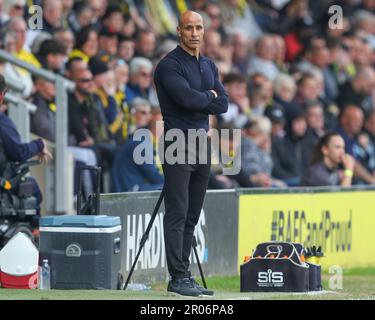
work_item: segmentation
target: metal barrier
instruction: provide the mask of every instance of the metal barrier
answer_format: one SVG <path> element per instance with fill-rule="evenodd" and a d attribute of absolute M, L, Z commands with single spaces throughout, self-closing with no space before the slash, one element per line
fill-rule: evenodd
<path fill-rule="evenodd" d="M 16 58 L 7 52 L 0 50 L 0 59 L 22 68 L 34 75 L 45 79 L 56 84 L 56 98 L 55 102 L 58 107 L 56 113 L 56 139 L 55 170 L 53 187 L 54 187 L 52 204 L 51 211 L 59 214 L 68 212 L 71 206 L 69 204 L 69 178 L 66 172 L 69 162 L 69 158 L 67 150 L 68 142 L 68 128 L 67 105 L 67 91 L 73 91 L 75 84 L 61 76 L 44 69 L 38 68 L 21 60 Z M 28 141 L 30 132 L 29 123 L 29 111 L 33 110 L 32 105 L 24 100 L 12 94 L 7 94 L 7 101 L 18 107 L 16 108 L 11 108 L 10 115 L 16 123 L 17 127 L 20 132 L 22 138 Z M 18 92 L 23 91 L 22 86 L 10 80 L 7 84 Z"/>

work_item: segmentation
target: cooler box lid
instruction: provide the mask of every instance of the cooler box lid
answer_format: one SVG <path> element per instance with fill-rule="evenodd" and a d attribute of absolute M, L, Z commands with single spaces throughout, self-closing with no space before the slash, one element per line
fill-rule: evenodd
<path fill-rule="evenodd" d="M 99 215 L 64 215 L 62 216 L 45 216 L 40 218 L 40 227 L 59 227 L 94 228 L 108 228 L 117 226 L 121 226 L 121 222 L 120 217 L 115 216 Z"/>

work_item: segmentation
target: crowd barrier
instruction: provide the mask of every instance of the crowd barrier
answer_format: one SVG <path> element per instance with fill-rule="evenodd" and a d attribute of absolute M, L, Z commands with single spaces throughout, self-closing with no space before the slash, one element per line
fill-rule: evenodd
<path fill-rule="evenodd" d="M 206 275 L 237 275 L 245 256 L 250 256 L 257 243 L 268 241 L 288 241 L 299 242 L 308 247 L 312 245 L 321 246 L 325 255 L 321 262 L 324 270 L 334 265 L 347 268 L 371 266 L 375 265 L 375 257 L 373 253 L 373 244 L 375 240 L 375 188 L 292 188 L 283 190 L 269 189 L 245 189 L 217 191 L 213 190 L 207 192 L 201 216 L 196 229 L 197 250 Z M 151 214 L 159 196 L 160 192 L 140 192 L 132 193 L 103 194 L 101 198 L 101 214 L 121 216 L 122 226 L 122 273 L 127 275 L 136 255 L 141 238 L 151 218 Z M 153 225 L 150 235 L 140 256 L 132 279 L 152 282 L 165 281 L 168 277 L 165 255 L 163 229 L 164 206 L 162 205 Z M 193 274 L 199 275 L 196 264 L 192 255 Z"/>

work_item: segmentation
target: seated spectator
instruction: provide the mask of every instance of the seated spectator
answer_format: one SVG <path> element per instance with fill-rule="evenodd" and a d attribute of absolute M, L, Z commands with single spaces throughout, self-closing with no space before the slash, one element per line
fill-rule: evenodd
<path fill-rule="evenodd" d="M 123 114 L 123 121 L 121 129 L 118 133 L 117 138 L 118 144 L 122 144 L 127 138 L 129 134 L 135 130 L 135 125 L 133 119 L 130 112 L 130 108 L 125 93 L 125 89 L 129 79 L 129 70 L 128 66 L 126 62 L 122 60 L 118 60 L 114 68 L 115 77 L 116 85 L 116 89 L 114 97 Z"/>
<path fill-rule="evenodd" d="M 16 66 L 8 62 L 5 62 L 4 69 L 3 73 L 5 78 L 11 80 L 18 82 L 25 87 L 21 95 L 26 98 L 30 96 L 33 89 L 33 84 L 31 74 L 23 69 Z M 16 53 L 16 39 L 17 37 L 15 32 L 7 32 L 4 38 L 4 43 L 5 51 L 13 55 L 17 54 Z"/>
<path fill-rule="evenodd" d="M 266 108 L 264 115 L 265 116 L 270 120 L 272 125 L 271 132 L 271 137 L 272 139 L 281 138 L 285 135 L 284 126 L 285 128 L 285 113 L 283 108 L 279 106 L 270 106 Z"/>
<path fill-rule="evenodd" d="M 61 74 L 66 57 L 66 49 L 61 43 L 54 39 L 50 39 L 43 41 L 40 47 L 37 57 L 42 67 L 51 71 L 57 73 Z"/>
<path fill-rule="evenodd" d="M 51 142 L 55 142 L 56 134 L 55 135 L 56 119 L 56 110 L 55 99 L 56 93 L 55 84 L 37 76 L 34 80 L 34 85 L 36 91 L 31 101 L 37 106 L 37 110 L 31 117 L 31 131 L 36 134 L 46 139 Z"/>
<path fill-rule="evenodd" d="M 78 33 L 81 29 L 87 26 L 91 25 L 94 19 L 94 11 L 85 2 L 81 2 L 77 4 L 76 3 L 75 8 L 75 9 L 72 15 L 71 13 L 68 18 L 68 23 L 69 27 L 74 33 Z"/>
<path fill-rule="evenodd" d="M 241 30 L 246 33 L 246 36 L 251 40 L 257 39 L 262 35 L 262 31 L 259 26 L 255 18 L 251 8 L 247 1 L 229 0 L 223 0 L 219 2 L 223 24 L 227 34 L 232 34 L 237 32 L 237 30 Z M 197 3 L 200 1 L 192 1 Z"/>
<path fill-rule="evenodd" d="M 117 33 L 121 32 L 124 25 L 124 19 L 122 11 L 120 7 L 116 2 L 111 2 L 113 3 L 108 3 L 108 5 L 104 14 L 102 18 L 102 24 L 109 29 L 112 30 Z"/>
<path fill-rule="evenodd" d="M 211 168 L 208 186 L 209 189 L 231 189 L 240 187 L 236 176 L 230 175 L 225 174 L 224 168 L 231 168 L 234 164 L 239 162 L 241 154 L 238 151 L 239 143 L 242 141 L 237 141 L 234 137 L 233 131 L 235 128 L 232 123 L 222 123 L 219 129 L 219 145 L 217 146 L 213 144 L 211 148 Z M 233 160 L 236 158 L 238 160 Z"/>
<path fill-rule="evenodd" d="M 113 191 L 115 192 L 138 191 L 145 191 L 161 189 L 163 187 L 164 179 L 162 174 L 158 169 L 155 163 L 155 156 L 151 165 L 150 163 L 136 164 L 134 157 L 134 151 L 141 143 L 143 148 L 151 148 L 154 150 L 152 143 L 151 131 L 150 134 L 150 138 L 143 141 L 137 141 L 133 139 L 133 135 L 130 135 L 124 144 L 117 149 L 113 163 L 112 171 Z M 147 100 L 140 98 L 135 98 L 131 104 L 131 108 L 134 112 L 135 120 L 137 128 L 148 128 L 151 120 L 151 107 Z"/>
<path fill-rule="evenodd" d="M 132 58 L 134 57 L 135 49 L 135 43 L 133 39 L 132 38 L 121 35 L 119 37 L 119 41 L 117 53 L 119 59 L 123 59 L 125 62 L 129 63 Z"/>
<path fill-rule="evenodd" d="M 315 148 L 312 158 L 311 164 L 304 175 L 301 182 L 301 186 L 341 186 L 346 187 L 351 186 L 355 161 L 353 157 L 345 152 L 345 143 L 342 137 L 336 133 L 328 133 L 321 138 Z"/>
<path fill-rule="evenodd" d="M 324 115 L 323 108 L 319 101 L 308 101 L 305 105 L 304 107 L 306 111 L 306 120 L 308 128 L 312 134 L 313 138 L 317 141 L 325 134 L 324 121 Z"/>
<path fill-rule="evenodd" d="M 232 35 L 231 38 L 231 44 L 233 49 L 232 60 L 233 65 L 236 70 L 237 71 L 241 74 L 245 76 L 247 75 L 247 73 L 249 62 L 249 55 L 250 45 L 249 40 L 245 34 L 241 32 Z"/>
<path fill-rule="evenodd" d="M 255 84 L 249 86 L 249 95 L 251 103 L 251 115 L 263 116 L 266 109 L 274 104 L 273 97 L 273 86 L 272 81 L 267 79 L 259 85 Z"/>
<path fill-rule="evenodd" d="M 228 94 L 229 101 L 228 112 L 219 115 L 219 121 L 227 123 L 233 123 L 237 127 L 241 127 L 247 122 L 248 118 L 251 113 L 250 102 L 249 98 L 247 94 L 247 86 L 246 81 L 244 77 L 238 74 L 230 73 L 223 78 L 223 84 Z"/>
<path fill-rule="evenodd" d="M 342 111 L 340 115 L 339 124 L 337 131 L 345 141 L 345 149 L 348 154 L 352 156 L 356 159 L 354 171 L 354 178 L 353 184 L 364 183 L 371 184 L 375 184 L 375 177 L 369 172 L 366 169 L 361 163 L 361 152 L 357 152 L 362 149 L 358 143 L 358 137 L 361 133 L 364 122 L 364 114 L 361 108 L 358 105 L 348 104 Z"/>
<path fill-rule="evenodd" d="M 63 12 L 62 1 L 48 0 L 44 0 L 42 1 L 43 13 L 43 31 L 53 34 L 57 29 L 61 27 L 63 15 Z"/>
<path fill-rule="evenodd" d="M 153 60 L 155 56 L 156 42 L 156 38 L 155 33 L 151 30 L 140 30 L 137 35 L 135 45 L 135 53 L 134 55 L 138 57 L 142 57 L 151 60 Z"/>
<path fill-rule="evenodd" d="M 152 73 L 153 67 L 152 63 L 149 59 L 141 57 L 135 57 L 130 61 L 129 66 L 129 82 L 126 87 L 125 92 L 127 99 L 128 103 L 131 103 L 134 98 L 139 97 L 147 99 L 148 98 L 152 80 Z"/>
<path fill-rule="evenodd" d="M 65 49 L 65 55 L 68 56 L 69 56 L 73 49 L 74 45 L 74 35 L 71 30 L 62 28 L 59 28 L 54 34 L 54 39 L 56 39 L 59 43 L 63 45 Z"/>
<path fill-rule="evenodd" d="M 273 178 L 271 174 L 272 173 L 273 163 L 271 156 L 271 123 L 269 119 L 265 117 L 252 117 L 250 121 L 243 127 L 243 135 L 241 139 L 241 170 L 237 178 L 237 180 L 241 187 L 261 187 L 265 188 L 272 187 L 285 187 L 286 185 L 281 181 Z"/>
<path fill-rule="evenodd" d="M 274 177 L 283 181 L 289 186 L 298 186 L 300 182 L 300 178 L 308 166 L 309 161 L 311 154 L 314 145 L 310 135 L 307 134 L 307 127 L 304 110 L 296 107 L 293 111 L 290 109 L 289 118 L 286 127 L 286 134 L 284 137 L 275 139 L 272 142 L 272 158 L 274 163 L 273 172 Z"/>
<path fill-rule="evenodd" d="M 99 37 L 99 47 L 98 58 L 102 61 L 106 63 L 107 63 L 111 61 L 115 58 L 117 52 L 118 44 L 118 33 L 115 32 L 107 28 L 108 27 L 104 27 L 100 30 Z"/>
<path fill-rule="evenodd" d="M 70 54 L 69 59 L 75 58 L 77 57 L 83 59 L 87 64 L 91 58 L 95 56 L 98 52 L 98 32 L 91 26 L 87 26 L 82 28 L 76 36 L 75 44 L 74 48 Z"/>
<path fill-rule="evenodd" d="M 293 102 L 295 98 L 297 90 L 297 86 L 295 80 L 289 75 L 284 73 L 280 73 L 277 77 L 274 82 L 274 100 L 283 107 L 286 112 L 289 108 L 294 108 L 295 103 Z"/>
<path fill-rule="evenodd" d="M 123 122 L 123 114 L 118 106 L 115 97 L 110 93 L 116 93 L 111 91 L 110 81 L 111 73 L 113 73 L 104 62 L 95 57 L 90 59 L 89 66 L 90 70 L 94 76 L 93 83 L 95 95 L 94 96 L 95 101 L 99 107 L 99 112 L 102 114 L 101 119 L 102 123 L 106 123 L 106 129 L 109 135 L 110 140 L 114 142 L 116 141 L 116 137 L 121 129 Z M 113 88 L 114 92 L 117 89 Z"/>
<path fill-rule="evenodd" d="M 375 86 L 375 72 L 372 67 L 367 67 L 359 70 L 356 76 L 350 81 L 346 83 L 339 87 L 339 95 L 337 99 L 337 103 L 341 109 L 346 105 L 350 104 L 354 104 L 362 108 L 365 113 L 369 112 L 373 107 L 371 95 Z"/>
<path fill-rule="evenodd" d="M 213 60 L 214 61 L 220 60 L 222 57 L 222 41 L 220 33 L 214 30 L 209 30 L 205 32 L 204 37 L 204 55 Z"/>
<path fill-rule="evenodd" d="M 37 59 L 26 47 L 26 38 L 27 26 L 25 20 L 21 17 L 14 17 L 9 21 L 8 26 L 8 30 L 15 33 L 15 45 L 14 56 L 19 59 L 23 61 L 31 64 L 37 67 L 40 67 L 40 64 Z M 22 72 L 24 74 L 28 74 L 29 72 L 23 69 Z"/>
<path fill-rule="evenodd" d="M 68 68 L 70 78 L 75 84 L 75 91 L 68 94 L 68 111 L 69 133 L 69 145 L 83 147 L 92 147 L 99 142 L 99 135 L 102 134 L 99 112 L 96 105 L 91 97 L 92 85 L 93 77 L 91 71 L 84 67 L 80 68 L 75 66 L 84 61 L 77 58 L 69 63 Z"/>
<path fill-rule="evenodd" d="M 255 55 L 250 59 L 248 72 L 250 76 L 258 72 L 264 74 L 269 80 L 273 81 L 278 75 L 280 71 L 279 70 L 274 62 L 275 58 L 275 53 L 273 40 L 271 35 L 266 35 L 257 40 L 255 48 Z"/>
<path fill-rule="evenodd" d="M 365 151 L 367 155 L 366 163 L 364 165 L 368 171 L 374 175 L 375 171 L 375 110 L 373 110 L 367 117 L 365 121 L 364 130 L 363 128 L 363 133 L 367 135 L 367 140 L 366 138 L 365 143 L 361 143 L 361 141 L 359 141 L 359 143 Z"/>

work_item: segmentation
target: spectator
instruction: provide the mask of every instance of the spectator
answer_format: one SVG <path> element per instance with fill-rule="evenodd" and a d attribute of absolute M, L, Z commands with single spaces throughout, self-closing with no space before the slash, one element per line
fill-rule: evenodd
<path fill-rule="evenodd" d="M 285 114 L 284 110 L 281 106 L 277 105 L 273 106 L 270 106 L 266 108 L 264 115 L 270 120 L 272 125 L 271 132 L 271 138 L 273 139 L 282 138 L 285 134 L 284 128 L 285 124 Z"/>
<path fill-rule="evenodd" d="M 95 56 L 98 52 L 98 35 L 97 31 L 90 26 L 82 28 L 79 32 L 76 37 L 75 46 L 69 57 L 70 59 L 77 57 L 83 59 L 87 64 L 91 58 Z"/>
<path fill-rule="evenodd" d="M 108 6 L 105 13 L 103 17 L 103 26 L 105 26 L 110 30 L 117 33 L 121 32 L 124 25 L 124 19 L 123 14 L 120 7 L 115 3 L 109 5 Z"/>
<path fill-rule="evenodd" d="M 230 73 L 223 78 L 223 84 L 228 94 L 229 100 L 229 106 L 227 112 L 219 115 L 219 120 L 223 122 L 229 123 L 233 123 L 237 127 L 241 127 L 246 123 L 249 116 L 251 112 L 250 105 L 250 101 L 247 95 L 247 86 L 245 78 L 242 76 L 234 73 Z"/>
<path fill-rule="evenodd" d="M 74 45 L 74 36 L 71 30 L 60 28 L 62 29 L 58 29 L 54 34 L 54 39 L 56 39 L 59 43 L 63 45 L 65 49 L 65 55 L 68 56 L 69 56 L 73 49 Z"/>
<path fill-rule="evenodd" d="M 33 97 L 32 101 L 37 107 L 36 113 L 32 115 L 31 120 L 31 131 L 36 134 L 46 139 L 51 142 L 55 142 L 56 134 L 55 135 L 56 121 L 56 109 L 55 100 L 56 92 L 54 83 L 48 81 L 42 78 L 38 77 L 34 79 L 34 83 L 36 91 L 35 95 Z"/>
<path fill-rule="evenodd" d="M 116 153 L 113 164 L 112 173 L 114 192 L 137 191 L 145 191 L 161 189 L 164 181 L 163 176 L 155 164 L 155 158 L 151 159 L 147 159 L 146 163 L 136 163 L 134 157 L 134 151 L 142 143 L 143 148 L 152 148 L 153 151 L 152 139 L 151 135 L 142 141 L 135 140 L 133 134 L 126 140 L 125 144 L 119 147 Z M 151 117 L 151 107 L 147 101 L 141 98 L 135 98 L 131 105 L 132 110 L 134 110 L 135 121 L 138 128 L 145 128 L 150 125 Z"/>
<path fill-rule="evenodd" d="M 241 141 L 235 141 L 233 132 L 234 128 L 235 128 L 232 123 L 223 123 L 220 127 L 219 146 L 219 150 L 215 150 L 215 145 L 212 146 L 211 155 L 211 170 L 208 185 L 208 189 L 231 189 L 235 188 L 240 187 L 235 176 L 227 175 L 224 174 L 224 168 L 229 168 L 233 166 L 235 162 L 239 162 L 234 160 L 235 157 L 240 157 L 241 155 L 238 151 L 238 144 Z M 225 130 L 228 134 L 224 134 L 221 130 Z"/>
<path fill-rule="evenodd" d="M 324 121 L 324 113 L 322 105 L 317 101 L 308 101 L 304 107 L 306 110 L 306 120 L 308 128 L 312 134 L 314 140 L 317 141 L 325 134 Z"/>
<path fill-rule="evenodd" d="M 249 92 L 251 104 L 251 114 L 262 116 L 267 108 L 274 103 L 273 98 L 273 83 L 267 79 L 259 85 L 249 85 Z"/>
<path fill-rule="evenodd" d="M 364 114 L 362 110 L 359 106 L 351 104 L 352 105 L 348 105 L 342 110 L 339 121 L 340 125 L 337 131 L 345 141 L 345 151 L 356 159 L 354 171 L 355 182 L 362 183 L 375 184 L 375 177 L 370 173 L 366 170 L 360 162 L 360 155 L 356 151 L 360 149 L 357 138 L 361 132 L 364 122 Z"/>
<path fill-rule="evenodd" d="M 228 34 L 232 34 L 240 30 L 244 31 L 249 39 L 258 39 L 262 35 L 262 31 L 256 21 L 252 11 L 249 5 L 246 1 L 232 0 L 224 0 L 219 2 L 220 7 L 221 11 L 223 24 L 225 28 L 225 32 Z"/>
<path fill-rule="evenodd" d="M 275 52 L 275 56 L 274 61 L 277 67 L 280 71 L 287 72 L 287 66 L 285 65 L 286 53 L 286 46 L 285 41 L 282 36 L 276 34 L 271 37 L 273 37 Z"/>
<path fill-rule="evenodd" d="M 237 33 L 232 35 L 231 38 L 231 43 L 233 50 L 232 61 L 233 65 L 239 73 L 240 73 L 245 76 L 247 73 L 249 61 L 248 55 L 249 56 L 250 45 L 249 41 L 247 37 L 244 33 L 240 32 Z"/>
<path fill-rule="evenodd" d="M 333 74 L 329 67 L 331 61 L 330 52 L 325 44 L 322 46 L 316 46 L 310 45 L 307 50 L 305 54 L 306 61 L 304 63 L 308 66 L 314 66 L 318 68 L 322 72 L 324 79 L 324 92 L 326 97 L 331 100 L 335 100 L 338 95 L 338 86 Z"/>
<path fill-rule="evenodd" d="M 204 37 L 204 55 L 215 61 L 220 60 L 221 58 L 222 50 L 222 41 L 220 33 L 216 31 L 212 30 L 209 30 L 205 32 Z"/>
<path fill-rule="evenodd" d="M 39 62 L 43 68 L 48 69 L 56 73 L 62 74 L 62 72 L 65 60 L 67 58 L 66 53 L 66 49 L 61 43 L 54 39 L 48 39 L 43 42 L 40 47 L 39 53 L 37 56 Z"/>
<path fill-rule="evenodd" d="M 118 58 L 122 59 L 126 62 L 128 63 L 134 56 L 135 48 L 135 43 L 133 39 L 125 36 L 120 35 L 119 37 L 119 41 L 118 50 L 117 52 Z"/>
<path fill-rule="evenodd" d="M 339 91 L 339 95 L 337 101 L 338 104 L 341 109 L 348 104 L 354 104 L 360 106 L 365 113 L 370 111 L 374 107 L 370 97 L 374 89 L 375 85 L 375 71 L 369 67 L 365 67 L 367 68 L 360 69 L 356 76 L 350 81 L 340 86 Z"/>
<path fill-rule="evenodd" d="M 271 176 L 273 165 L 271 154 L 271 123 L 269 119 L 265 117 L 257 117 L 255 116 L 243 127 L 243 135 L 241 139 L 241 170 L 236 180 L 240 183 L 241 187 L 261 187 L 266 188 L 280 186 L 278 187 L 286 186 L 282 181 L 275 179 Z"/>
<path fill-rule="evenodd" d="M 92 24 L 93 16 L 93 12 L 89 6 L 87 6 L 84 2 L 80 2 L 82 3 L 77 4 L 75 8 L 74 14 L 70 15 L 68 19 L 69 19 L 69 26 L 74 33 L 78 33 L 82 28 L 89 26 Z"/>
<path fill-rule="evenodd" d="M 100 32 L 99 37 L 99 51 L 98 56 L 103 62 L 107 63 L 115 58 L 116 54 L 117 54 L 118 42 L 118 33 L 115 32 L 111 30 L 106 27 L 103 27 Z"/>
<path fill-rule="evenodd" d="M 57 29 L 62 27 L 63 17 L 63 8 L 62 3 L 61 1 L 49 0 L 43 0 L 42 4 L 43 10 L 43 30 L 48 33 L 53 34 Z"/>
<path fill-rule="evenodd" d="M 94 77 L 93 81 L 93 85 L 95 94 L 94 97 L 95 101 L 98 106 L 101 117 L 101 121 L 105 124 L 109 139 L 114 143 L 116 141 L 116 137 L 118 133 L 121 128 L 123 121 L 123 115 L 114 97 L 114 92 L 110 90 L 110 77 L 112 72 L 114 71 L 110 70 L 106 64 L 97 58 L 92 58 L 89 63 L 89 67 Z M 114 147 L 112 151 L 114 151 L 115 145 Z"/>
<path fill-rule="evenodd" d="M 284 109 L 284 113 L 288 113 L 289 110 L 295 108 L 296 104 L 294 100 L 296 96 L 297 88 L 295 80 L 289 75 L 284 73 L 280 73 L 274 82 L 274 101 L 278 104 Z"/>
<path fill-rule="evenodd" d="M 327 133 L 319 141 L 316 146 L 312 157 L 311 164 L 304 175 L 301 182 L 301 186 L 340 186 L 347 187 L 351 186 L 355 161 L 353 157 L 345 152 L 345 142 L 339 134 L 335 133 Z"/>
<path fill-rule="evenodd" d="M 15 17 L 23 17 L 26 4 L 26 0 L 10 0 L 8 1 L 4 1 L 4 10 L 8 19 L 11 19 Z"/>
<path fill-rule="evenodd" d="M 70 61 L 68 67 L 70 78 L 75 84 L 75 88 L 74 92 L 69 94 L 68 99 L 69 139 L 69 144 L 73 146 L 86 147 L 92 147 L 99 141 L 99 131 L 101 126 L 99 113 L 93 101 L 90 96 L 92 89 L 92 85 L 93 77 L 91 71 L 87 69 L 87 65 L 86 66 L 79 67 L 80 62 L 84 61 L 79 59 Z"/>
<path fill-rule="evenodd" d="M 250 76 L 256 73 L 261 73 L 265 75 L 269 79 L 273 81 L 278 75 L 279 71 L 274 61 L 276 57 L 275 54 L 275 49 L 273 39 L 271 35 L 266 35 L 258 39 L 256 43 L 255 50 L 255 55 L 250 59 L 248 72 Z"/>
<path fill-rule="evenodd" d="M 153 31 L 149 30 L 141 30 L 138 34 L 136 39 L 135 48 L 135 56 L 137 56 L 145 58 L 150 60 L 154 59 L 154 57 L 156 46 L 156 37 Z"/>
<path fill-rule="evenodd" d="M 307 132 L 307 126 L 304 111 L 300 108 L 296 108 L 289 112 L 289 121 L 286 127 L 286 134 L 284 137 L 275 139 L 272 142 L 272 158 L 274 163 L 273 172 L 274 177 L 283 181 L 289 186 L 298 186 L 300 182 L 300 178 L 308 166 L 309 160 L 311 155 L 311 151 L 313 147 L 313 142 Z"/>
<path fill-rule="evenodd" d="M 315 33 L 314 22 L 312 18 L 304 13 L 303 12 L 304 17 L 300 17 L 295 20 L 287 21 L 295 25 L 285 36 L 286 50 L 286 62 L 293 62 L 298 56 L 298 55 L 302 53 L 308 44 Z M 297 1 L 291 1 L 295 3 L 299 2 Z M 307 1 L 300 1 L 303 2 Z"/>
<path fill-rule="evenodd" d="M 220 7 L 217 3 L 213 2 L 208 2 L 206 5 L 204 10 L 208 16 L 209 20 L 208 30 L 214 30 L 220 33 L 222 39 L 225 40 L 227 36 L 224 25 L 223 26 L 222 19 L 222 15 Z"/>
<path fill-rule="evenodd" d="M 147 99 L 151 85 L 152 79 L 152 73 L 153 67 L 152 63 L 149 59 L 141 57 L 135 57 L 130 61 L 129 68 L 129 74 L 130 72 L 129 81 L 125 91 L 128 103 L 131 103 L 134 98 L 139 97 L 145 98 Z"/>
<path fill-rule="evenodd" d="M 15 17 L 10 20 L 8 25 L 8 29 L 15 33 L 15 47 L 14 56 L 19 59 L 23 61 L 31 64 L 37 67 L 40 67 L 40 64 L 34 55 L 25 48 L 27 27 L 25 20 L 21 17 Z M 29 74 L 25 69 L 20 73 Z"/>
<path fill-rule="evenodd" d="M 19 83 L 25 87 L 22 93 L 22 97 L 29 97 L 33 89 L 33 84 L 31 74 L 23 69 L 15 66 L 7 62 L 4 67 L 4 71 L 3 71 L 5 79 L 11 79 Z M 5 50 L 6 51 L 11 54 L 16 54 L 16 34 L 13 32 L 7 32 L 5 36 L 4 42 Z"/>
<path fill-rule="evenodd" d="M 121 112 L 122 110 L 124 120 L 121 129 L 118 134 L 118 143 L 121 144 L 125 141 L 130 133 L 134 132 L 135 128 L 134 129 L 135 124 L 131 115 L 129 105 L 125 93 L 125 89 L 129 79 L 129 69 L 127 64 L 122 60 L 118 60 L 117 64 L 114 70 L 115 74 L 116 88 L 115 98 L 118 106 L 120 106 Z"/>

